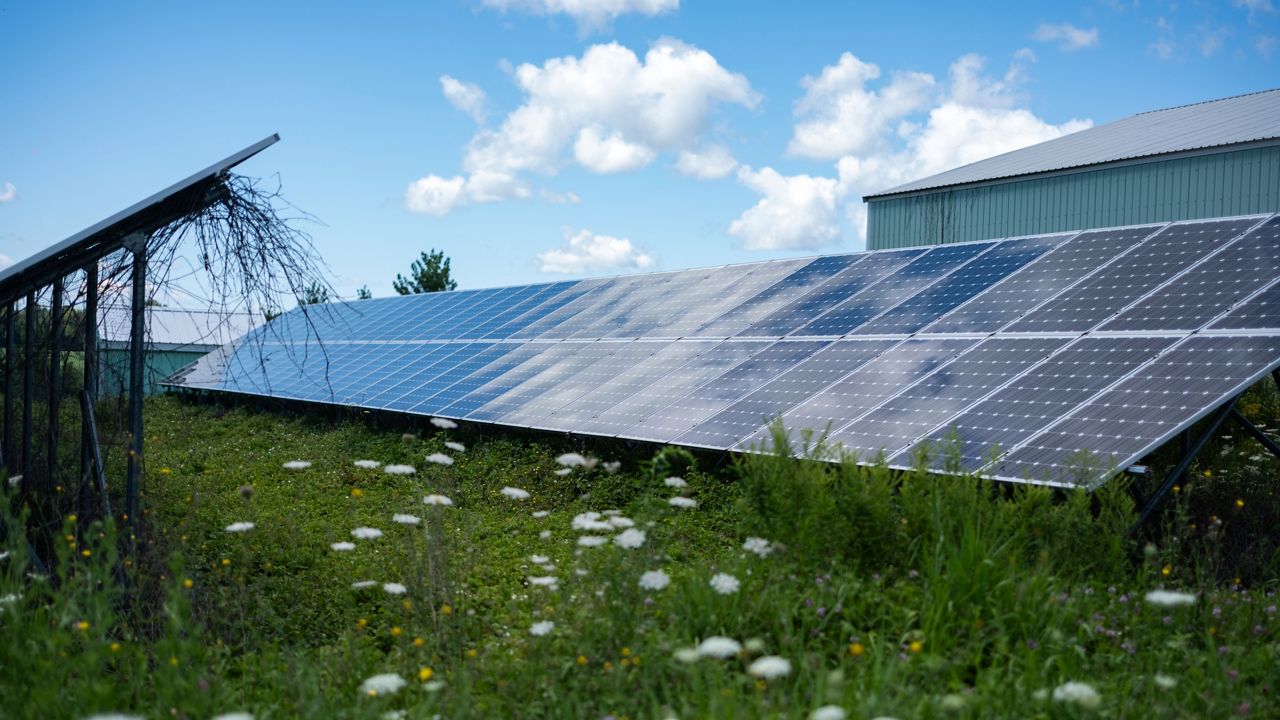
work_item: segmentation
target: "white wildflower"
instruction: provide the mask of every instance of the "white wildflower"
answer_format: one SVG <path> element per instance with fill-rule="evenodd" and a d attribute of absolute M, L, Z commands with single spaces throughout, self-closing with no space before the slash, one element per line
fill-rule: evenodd
<path fill-rule="evenodd" d="M 361 693 L 369 696 L 388 695 L 396 693 L 406 685 L 406 681 L 396 673 L 387 673 L 372 676 L 363 681 L 360 687 Z"/>
<path fill-rule="evenodd" d="M 1147 603 L 1161 607 L 1171 607 L 1192 605 L 1196 603 L 1197 595 L 1173 591 L 1159 590 L 1154 590 L 1146 594 L 1145 598 Z"/>
<path fill-rule="evenodd" d="M 585 531 L 612 531 L 613 525 L 607 521 L 601 519 L 601 514 L 593 511 L 581 513 L 574 517 L 571 523 L 571 527 L 576 530 Z"/>
<path fill-rule="evenodd" d="M 552 532 L 549 530 L 544 530 L 539 533 L 540 539 L 545 540 L 549 539 L 552 535 Z"/>
<path fill-rule="evenodd" d="M 826 705 L 816 709 L 809 715 L 809 720 L 844 720 L 847 716 L 846 711 L 842 708 L 836 705 Z"/>
<path fill-rule="evenodd" d="M 687 487 L 688 483 L 683 478 L 676 476 L 669 476 L 663 480 L 664 485 L 671 488 L 676 488 L 678 489 Z"/>
<path fill-rule="evenodd" d="M 419 517 L 411 514 L 398 513 L 393 515 L 392 520 L 397 523 L 408 525 L 417 525 L 421 522 Z"/>
<path fill-rule="evenodd" d="M 250 713 L 246 712 L 232 712 L 218 715 L 212 718 L 211 720 L 254 720 L 254 716 Z"/>
<path fill-rule="evenodd" d="M 608 542 L 608 538 L 602 536 L 588 535 L 583 535 L 578 538 L 578 545 L 585 547 L 598 547 Z"/>
<path fill-rule="evenodd" d="M 702 656 L 697 648 L 681 648 L 674 651 L 673 656 L 676 660 L 685 663 L 692 663 L 698 661 Z"/>
<path fill-rule="evenodd" d="M 431 494 L 423 497 L 423 503 L 428 505 L 439 506 L 453 506 L 453 501 L 446 496 L 437 494 Z"/>
<path fill-rule="evenodd" d="M 552 621 L 541 621 L 533 624 L 530 628 L 531 635 L 536 636 L 544 636 L 550 633 L 554 628 L 556 624 Z"/>
<path fill-rule="evenodd" d="M 408 589 L 402 584 L 392 582 L 394 583 L 383 583 L 382 588 L 387 594 L 394 595 L 400 595 L 405 593 Z"/>
<path fill-rule="evenodd" d="M 748 673 L 762 679 L 771 680 L 786 676 L 791 672 L 791 662 L 785 658 L 778 656 L 763 656 L 752 662 L 748 668 Z"/>
<path fill-rule="evenodd" d="M 634 549 L 643 545 L 646 539 L 646 535 L 643 531 L 633 528 L 629 528 L 613 538 L 613 542 L 620 547 L 626 549 Z"/>
<path fill-rule="evenodd" d="M 725 659 L 737 655 L 742 649 L 741 643 L 731 638 L 720 636 L 712 636 L 703 640 L 697 647 L 698 654 L 703 657 L 711 657 L 719 659 Z"/>
<path fill-rule="evenodd" d="M 718 573 L 709 580 L 710 586 L 719 594 L 727 595 L 736 593 L 740 587 L 740 583 L 738 579 L 732 575 L 724 573 Z"/>
<path fill-rule="evenodd" d="M 363 459 L 361 460 L 355 460 L 352 464 L 356 467 L 364 469 L 377 469 L 381 464 L 379 461 Z"/>
<path fill-rule="evenodd" d="M 742 548 L 747 551 L 755 554 L 762 558 L 766 557 L 772 553 L 774 548 L 770 542 L 764 538 L 754 537 L 748 537 L 744 542 Z"/>
<path fill-rule="evenodd" d="M 546 564 L 550 562 L 550 557 L 543 555 L 535 554 L 530 556 L 530 561 L 535 564 L 540 565 Z"/>
<path fill-rule="evenodd" d="M 376 586 L 378 583 L 372 580 L 363 580 L 351 583 L 351 588 L 356 590 L 370 588 Z"/>
<path fill-rule="evenodd" d="M 563 477 L 572 473 L 572 468 L 565 467 L 567 468 L 562 468 L 555 471 L 555 475 Z"/>
<path fill-rule="evenodd" d="M 427 455 L 425 459 L 428 463 L 438 464 L 447 466 L 455 464 L 453 458 L 442 453 L 432 453 L 434 454 Z"/>
<path fill-rule="evenodd" d="M 384 469 L 384 473 L 395 475 L 412 475 L 416 473 L 416 469 L 412 465 L 396 464 L 387 464 Z"/>
<path fill-rule="evenodd" d="M 536 519 L 541 519 L 547 517 L 550 511 L 542 510 L 531 512 L 531 516 Z"/>
<path fill-rule="evenodd" d="M 1101 705 L 1101 697 L 1095 689 L 1086 683 L 1072 681 L 1065 683 L 1055 688 L 1052 694 L 1052 698 L 1055 702 L 1070 703 L 1078 705 L 1087 709 L 1095 709 Z"/>
<path fill-rule="evenodd" d="M 764 640 L 760 638 L 750 638 L 745 641 L 744 646 L 748 653 L 755 654 L 759 654 L 764 652 L 766 648 L 766 644 Z"/>
<path fill-rule="evenodd" d="M 310 468 L 312 463 L 308 461 L 296 460 L 294 461 L 290 461 L 283 463 L 283 468 L 290 470 L 298 470 Z"/>
<path fill-rule="evenodd" d="M 0 551 L 0 561 L 2 561 L 8 558 L 10 554 L 10 551 Z"/>
<path fill-rule="evenodd" d="M 226 526 L 225 531 L 231 533 L 242 533 L 253 529 L 257 526 L 252 522 L 237 522 Z"/>
<path fill-rule="evenodd" d="M 554 590 L 558 588 L 558 579 L 553 576 L 530 576 L 528 579 L 529 584 L 536 587 L 545 587 L 549 589 Z"/>
<path fill-rule="evenodd" d="M 380 720 L 404 720 L 407 716 L 407 711 L 402 709 L 400 710 L 390 710 L 385 712 L 380 716 Z"/>
<path fill-rule="evenodd" d="M 612 527 L 621 529 L 622 528 L 629 528 L 634 527 L 635 523 L 629 518 L 620 515 L 609 517 L 608 522 Z"/>
<path fill-rule="evenodd" d="M 465 445 L 461 443 L 453 441 L 446 441 L 444 444 L 446 448 L 447 448 L 459 453 L 464 453 L 466 449 Z"/>
<path fill-rule="evenodd" d="M 1167 690 L 1173 689 L 1177 684 L 1177 680 L 1171 676 L 1160 674 L 1156 674 L 1153 678 L 1154 682 L 1159 688 Z"/>
<path fill-rule="evenodd" d="M 562 466 L 568 468 L 576 467 L 584 465 L 587 461 L 585 457 L 577 453 L 566 453 L 556 457 L 556 462 Z"/>
<path fill-rule="evenodd" d="M 681 508 L 695 508 L 697 505 L 697 501 L 691 498 L 677 496 L 669 499 L 668 502 L 670 506 Z"/>
<path fill-rule="evenodd" d="M 445 687 L 445 681 L 440 679 L 434 679 L 422 685 L 423 690 L 429 693 L 437 693 Z"/>
<path fill-rule="evenodd" d="M 642 589 L 656 591 L 664 589 L 670 584 L 670 578 L 663 570 L 654 570 L 643 573 L 639 580 L 639 584 Z"/>
<path fill-rule="evenodd" d="M 517 500 L 524 500 L 530 498 L 530 493 L 524 489 L 508 486 L 501 488 L 501 494 L 510 499 Z"/>
<path fill-rule="evenodd" d="M 343 541 L 332 543 L 330 546 L 332 550 L 342 552 L 351 551 L 355 549 L 355 544 L 351 542 Z"/>
<path fill-rule="evenodd" d="M 620 469 L 621 465 L 621 461 L 610 461 L 602 464 L 603 469 L 609 474 L 614 474 Z"/>
<path fill-rule="evenodd" d="M 107 712 L 109 713 L 99 713 L 88 716 L 83 720 L 145 720 L 142 716 L 119 713 Z"/>
<path fill-rule="evenodd" d="M 383 533 L 380 529 L 368 527 L 359 527 L 351 531 L 351 535 L 357 539 L 368 540 L 376 539 L 382 536 Z"/>
<path fill-rule="evenodd" d="M 454 421 L 444 418 L 434 417 L 430 419 L 430 423 L 436 427 L 443 429 L 456 429 L 457 425 Z"/>

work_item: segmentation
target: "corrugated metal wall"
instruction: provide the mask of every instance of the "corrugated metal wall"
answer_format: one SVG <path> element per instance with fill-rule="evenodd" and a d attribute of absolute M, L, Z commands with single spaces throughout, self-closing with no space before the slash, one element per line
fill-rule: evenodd
<path fill-rule="evenodd" d="M 878 249 L 957 242 L 1068 230 L 1280 211 L 1280 145 L 1214 154 L 1188 157 L 960 189 L 928 192 L 868 202 L 868 249 Z"/>

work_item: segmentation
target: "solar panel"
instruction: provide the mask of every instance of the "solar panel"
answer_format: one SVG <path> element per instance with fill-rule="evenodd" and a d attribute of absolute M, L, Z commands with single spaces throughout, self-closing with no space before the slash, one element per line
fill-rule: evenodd
<path fill-rule="evenodd" d="M 408 296 L 326 305 L 287 313 L 169 380 L 178 386 L 465 419 L 498 424 L 746 452 L 767 447 L 775 417 L 790 433 L 817 432 L 866 461 L 882 454 L 893 467 L 909 467 L 928 448 L 930 468 L 947 470 L 938 448 L 955 437 L 960 467 L 999 479 L 1093 486 L 1182 430 L 1280 363 L 1280 217 L 1251 216 L 1131 227 L 609 278 Z"/>

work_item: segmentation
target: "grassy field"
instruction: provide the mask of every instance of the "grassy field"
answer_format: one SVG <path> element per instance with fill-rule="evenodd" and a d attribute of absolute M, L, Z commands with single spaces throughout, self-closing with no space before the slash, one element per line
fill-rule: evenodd
<path fill-rule="evenodd" d="M 237 712 L 256 717 L 870 718 L 1279 717 L 1280 642 L 1274 537 L 1276 467 L 1249 440 L 1219 441 L 1162 525 L 1132 539 L 1133 503 L 1120 481 L 1091 496 L 761 455 L 713 468 L 681 451 L 637 455 L 566 441 L 425 425 L 416 432 L 158 398 L 149 403 L 144 507 L 137 554 L 119 562 L 115 526 L 64 515 L 53 575 L 32 576 L 21 535 L 11 531 L 0 554 L 0 718 L 85 718 L 96 714 L 201 719 Z"/>

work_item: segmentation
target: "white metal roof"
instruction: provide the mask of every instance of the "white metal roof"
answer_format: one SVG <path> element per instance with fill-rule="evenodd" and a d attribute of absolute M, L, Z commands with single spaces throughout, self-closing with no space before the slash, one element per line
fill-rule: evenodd
<path fill-rule="evenodd" d="M 1252 142 L 1280 139 L 1280 88 L 1256 93 L 1143 113 L 976 162 L 872 194 L 868 198 L 1059 170 L 1110 162 Z"/>
<path fill-rule="evenodd" d="M 155 307 L 147 307 L 148 347 L 159 350 L 207 351 L 237 339 L 259 324 L 261 319 L 258 315 L 247 313 L 222 313 L 213 311 Z M 131 317 L 128 307 L 122 305 L 100 309 L 99 336 L 101 342 L 109 346 L 128 346 L 130 339 Z"/>

